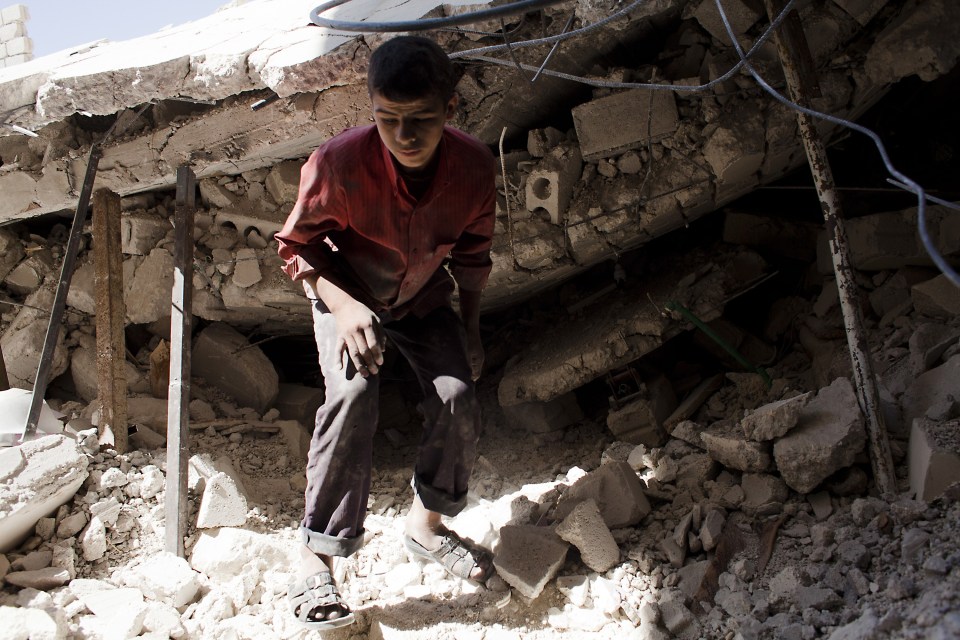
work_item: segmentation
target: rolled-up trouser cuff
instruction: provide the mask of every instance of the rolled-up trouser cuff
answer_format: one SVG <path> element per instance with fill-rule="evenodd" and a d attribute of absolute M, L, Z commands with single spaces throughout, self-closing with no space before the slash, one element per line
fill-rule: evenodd
<path fill-rule="evenodd" d="M 301 526 L 300 531 L 303 544 L 315 554 L 343 557 L 351 556 L 363 546 L 364 539 L 363 532 L 354 537 L 346 538 L 338 538 L 314 531 Z"/>
<path fill-rule="evenodd" d="M 411 483 L 417 495 L 426 509 L 436 512 L 449 517 L 455 516 L 463 510 L 466 504 L 466 492 L 460 496 L 455 498 L 449 494 L 437 489 L 423 481 L 415 474 Z"/>

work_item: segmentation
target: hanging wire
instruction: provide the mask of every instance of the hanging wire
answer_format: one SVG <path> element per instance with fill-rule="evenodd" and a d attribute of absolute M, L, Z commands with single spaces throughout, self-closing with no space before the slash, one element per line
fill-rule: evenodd
<path fill-rule="evenodd" d="M 956 286 L 960 288 L 960 276 L 937 250 L 929 234 L 926 223 L 926 202 L 928 197 L 923 187 L 898 170 L 892 163 L 885 146 L 879 135 L 871 129 L 845 119 L 799 105 L 777 91 L 757 72 L 747 59 L 723 7 L 722 0 L 715 0 L 722 21 L 737 53 L 744 67 L 764 90 L 778 101 L 795 111 L 856 131 L 870 138 L 873 142 L 888 173 L 896 180 L 891 182 L 917 195 L 917 224 L 920 237 L 926 251 L 940 271 Z M 960 210 L 960 206 L 940 201 L 952 209 Z"/>

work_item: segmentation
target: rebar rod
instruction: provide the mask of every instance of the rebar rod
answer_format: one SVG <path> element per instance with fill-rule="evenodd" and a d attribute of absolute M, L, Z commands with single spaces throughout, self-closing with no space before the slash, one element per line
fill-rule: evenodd
<path fill-rule="evenodd" d="M 830 252 L 833 263 L 847 339 L 851 357 L 853 374 L 858 400 L 866 422 L 870 445 L 870 456 L 877 488 L 882 495 L 897 491 L 890 448 L 879 400 L 879 394 L 870 355 L 859 304 L 859 292 L 849 258 L 849 251 L 840 204 L 825 146 L 812 117 L 804 112 L 797 112 L 798 126 L 820 202 L 829 239 Z M 779 32 L 775 39 L 788 88 L 794 102 L 803 107 L 809 107 L 809 100 L 801 83 L 794 53 L 787 40 Z M 778 13 L 779 0 L 765 0 L 766 9 L 771 19 Z M 801 32 L 794 37 L 804 38 Z"/>

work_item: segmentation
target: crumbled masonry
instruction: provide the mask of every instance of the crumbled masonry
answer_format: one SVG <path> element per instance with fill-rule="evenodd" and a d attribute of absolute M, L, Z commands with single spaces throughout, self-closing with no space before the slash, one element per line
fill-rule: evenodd
<path fill-rule="evenodd" d="M 341 590 L 359 620 L 331 640 L 721 639 L 936 640 L 960 637 L 960 390 L 960 291 L 935 269 L 919 239 L 916 205 L 856 211 L 845 226 L 896 472 L 896 492 L 879 496 L 872 479 L 826 234 L 815 216 L 793 215 L 806 190 L 779 190 L 806 165 L 794 113 L 762 92 L 744 71 L 700 92 L 588 87 L 543 74 L 534 84 L 516 68 L 463 60 L 455 125 L 488 143 L 500 160 L 493 268 L 483 299 L 486 371 L 477 384 L 484 430 L 464 512 L 444 523 L 492 553 L 498 574 L 481 587 L 453 580 L 440 566 L 410 561 L 402 544 L 404 518 L 411 506 L 410 469 L 419 445 L 418 385 L 388 345 L 363 548 L 335 568 Z M 297 198 L 300 168 L 308 153 L 344 128 L 371 123 L 365 77 L 369 53 L 386 35 L 330 33 L 306 25 L 311 2 L 231 2 L 209 17 L 123 43 L 98 41 L 28 62 L 27 15 L 17 6 L 0 8 L 0 107 L 6 121 L 38 132 L 34 139 L 0 127 L 0 349 L 12 389 L 0 392 L 11 443 L 15 400 L 29 397 L 91 144 L 103 145 L 96 185 L 120 193 L 130 451 L 122 454 L 98 442 L 95 242 L 87 222 L 55 355 L 42 437 L 19 446 L 0 446 L 0 631 L 18 639 L 306 640 L 317 636 L 296 626 L 285 595 L 298 570 L 308 448 L 323 392 L 312 346 L 312 317 L 301 287 L 282 274 L 274 237 Z M 890 95 L 956 77 L 960 48 L 960 4 L 950 1 L 825 0 L 798 4 L 821 92 L 813 107 L 856 120 L 876 107 L 891 119 Z M 617 83 L 652 82 L 687 88 L 717 79 L 738 61 L 713 0 L 657 0 L 593 33 L 558 45 L 546 69 Z M 170 310 L 174 247 L 175 173 L 186 162 L 198 176 L 193 294 L 186 558 L 165 552 Z M 525 17 L 469 26 L 483 32 L 510 31 L 510 42 L 557 33 L 573 12 L 576 27 L 599 22 L 617 3 L 573 0 Z M 430 0 L 411 0 L 373 10 L 348 2 L 339 18 L 398 19 L 465 11 Z M 960 258 L 960 216 L 932 203 L 925 215 L 931 240 L 954 265 Z M 722 0 L 738 40 L 749 47 L 768 24 L 762 1 Z M 956 150 L 949 136 L 930 136 L 922 169 L 954 169 Z M 431 32 L 449 52 L 504 42 L 499 34 Z M 784 85 L 774 46 L 768 41 L 750 61 L 774 87 Z M 684 307 L 752 364 L 746 367 L 675 309 Z M 540 65 L 550 46 L 513 50 L 523 63 Z M 847 146 L 855 140 L 824 124 L 824 135 Z"/>

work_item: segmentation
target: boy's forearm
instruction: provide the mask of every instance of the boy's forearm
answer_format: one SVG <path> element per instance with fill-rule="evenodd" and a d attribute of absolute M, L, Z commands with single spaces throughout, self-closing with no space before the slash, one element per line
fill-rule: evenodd
<path fill-rule="evenodd" d="M 334 314 L 340 308 L 344 305 L 356 301 L 353 297 L 338 286 L 328 280 L 316 275 L 312 275 L 304 278 L 303 280 L 305 288 L 309 288 L 312 293 Z"/>

